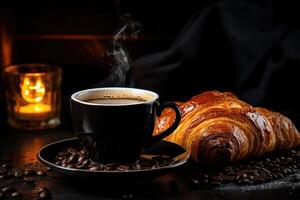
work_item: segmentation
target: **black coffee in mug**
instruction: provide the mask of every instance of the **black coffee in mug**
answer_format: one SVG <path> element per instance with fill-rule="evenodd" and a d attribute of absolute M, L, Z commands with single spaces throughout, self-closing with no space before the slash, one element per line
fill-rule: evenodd
<path fill-rule="evenodd" d="M 71 97 L 71 112 L 75 131 L 83 145 L 88 148 L 94 161 L 106 163 L 114 162 L 125 163 L 129 163 L 137 160 L 145 148 L 161 140 L 173 132 L 177 127 L 181 118 L 180 110 L 175 103 L 171 102 L 160 104 L 158 95 L 152 91 L 132 88 L 111 87 L 113 88 L 99 88 L 84 90 L 74 93 Z M 176 118 L 173 124 L 166 130 L 158 135 L 154 136 L 151 134 L 153 133 L 156 119 L 166 107 L 174 110 L 176 114 Z"/>
<path fill-rule="evenodd" d="M 133 99 L 127 98 L 112 98 L 108 99 L 104 98 L 100 98 L 96 99 L 90 99 L 85 101 L 89 103 L 102 104 L 132 104 L 142 102 L 146 101 L 142 99 L 137 99 L 131 98 Z"/>

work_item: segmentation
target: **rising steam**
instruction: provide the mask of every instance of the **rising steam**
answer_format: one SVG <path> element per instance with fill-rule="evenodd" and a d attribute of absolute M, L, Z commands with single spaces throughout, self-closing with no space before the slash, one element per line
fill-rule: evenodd
<path fill-rule="evenodd" d="M 126 78 L 126 74 L 130 68 L 130 59 L 129 54 L 123 46 L 123 44 L 126 40 L 131 39 L 137 39 L 138 33 L 140 32 L 142 25 L 130 14 L 124 14 L 122 17 L 122 25 L 119 31 L 114 35 L 112 43 L 113 47 L 111 48 L 113 48 L 112 52 L 108 53 L 108 57 L 109 56 L 112 63 L 111 73 L 110 74 L 110 78 L 113 82 L 115 86 L 124 86 L 125 84 Z"/>

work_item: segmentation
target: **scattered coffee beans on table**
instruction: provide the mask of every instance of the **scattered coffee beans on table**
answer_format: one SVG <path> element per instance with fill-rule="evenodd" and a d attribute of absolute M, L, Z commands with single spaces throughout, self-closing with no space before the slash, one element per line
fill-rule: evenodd
<path fill-rule="evenodd" d="M 253 184 L 257 184 L 275 180 L 281 179 L 289 175 L 294 174 L 294 175 L 290 177 L 290 181 L 295 182 L 300 180 L 300 148 L 295 148 L 285 152 L 277 153 L 256 158 L 246 161 L 238 162 L 234 164 L 229 165 L 217 168 L 197 166 L 200 172 L 197 177 L 193 177 L 189 182 L 190 188 L 199 187 L 200 185 L 213 186 L 218 186 L 225 183 L 232 183 L 240 185 Z"/>
<path fill-rule="evenodd" d="M 0 181 L 2 180 L 10 182 L 11 181 L 7 179 L 14 179 L 18 182 L 19 181 L 23 182 L 27 184 L 30 184 L 33 189 L 33 193 L 34 193 L 35 183 L 37 179 L 38 181 L 38 177 L 43 177 L 47 176 L 47 172 L 44 170 L 37 170 L 29 168 L 23 169 L 18 168 L 14 168 L 10 163 L 10 161 L 9 157 L 5 156 L 0 156 Z M 16 182 L 13 182 L 13 183 L 5 185 L 0 184 L 0 200 L 9 199 L 23 199 L 23 195 L 19 190 L 18 192 L 18 188 L 14 183 Z M 38 190 L 40 191 L 35 195 L 40 199 L 51 199 L 51 195 L 49 191 L 49 190 L 44 188 L 43 191 Z"/>
<path fill-rule="evenodd" d="M 189 182 L 190 188 L 196 189 L 205 186 L 218 186 L 222 184 L 232 183 L 239 185 L 247 185 L 264 183 L 269 181 L 281 179 L 289 176 L 288 180 L 292 182 L 300 182 L 300 147 L 283 152 L 251 159 L 251 160 L 239 162 L 218 168 L 206 167 L 199 165 L 191 165 L 196 168 L 197 176 L 193 173 Z M 129 164 L 122 164 L 116 163 L 104 164 L 93 162 L 89 157 L 89 152 L 84 149 L 77 150 L 73 148 L 69 148 L 60 152 L 55 158 L 56 164 L 65 167 L 80 169 L 85 169 L 93 171 L 124 171 L 148 169 L 154 169 L 163 166 L 168 166 L 172 164 L 172 158 L 166 155 L 142 155 L 137 162 Z M 10 179 L 15 179 L 33 186 L 33 191 L 35 191 L 35 181 L 40 177 L 47 177 L 47 172 L 52 169 L 38 170 L 32 169 L 31 167 L 26 169 L 15 168 L 11 165 L 9 157 L 5 156 L 0 156 L 0 181 Z M 23 195 L 15 185 L 0 185 L 0 200 L 5 199 L 22 199 Z M 42 187 L 35 192 L 38 199 L 51 199 L 51 194 L 48 188 Z M 126 199 L 132 198 L 132 195 L 125 195 Z M 173 184 L 170 185 L 174 188 Z"/>
<path fill-rule="evenodd" d="M 128 171 L 135 170 L 152 169 L 159 168 L 165 166 L 171 165 L 173 161 L 171 157 L 167 155 L 151 155 L 145 154 L 140 156 L 140 157 L 136 162 L 129 164 L 112 163 L 106 164 L 95 162 L 92 161 L 89 156 L 89 152 L 85 149 L 77 150 L 73 148 L 69 148 L 62 151 L 58 153 L 58 154 L 55 158 L 55 164 L 63 167 L 81 169 L 86 169 L 92 171 Z"/>

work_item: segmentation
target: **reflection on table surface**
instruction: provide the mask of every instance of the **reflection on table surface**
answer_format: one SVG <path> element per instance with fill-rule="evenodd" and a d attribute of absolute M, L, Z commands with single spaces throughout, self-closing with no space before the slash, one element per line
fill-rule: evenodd
<path fill-rule="evenodd" d="M 198 199 L 204 200 L 209 199 L 251 199 L 255 198 L 260 199 L 264 198 L 267 199 L 295 199 L 299 198 L 299 187 L 293 190 L 279 189 L 273 190 L 271 187 L 260 191 L 240 190 L 235 187 L 225 190 L 221 188 L 207 188 L 193 184 L 193 176 L 200 172 L 199 167 L 194 164 L 190 163 L 183 168 L 173 173 L 169 173 L 160 177 L 149 180 L 132 183 L 129 182 L 123 183 L 115 181 L 113 182 L 104 182 L 100 180 L 78 179 L 63 176 L 53 170 L 47 171 L 47 176 L 39 176 L 35 177 L 35 182 L 30 184 L 26 183 L 21 179 L 15 178 L 0 179 L 0 188 L 7 186 L 12 186 L 23 195 L 24 199 L 36 199 L 38 187 L 44 186 L 49 188 L 53 199 L 128 199 L 132 198 L 137 199 Z M 1 157 L 9 155 L 11 158 L 11 162 L 14 168 L 22 169 L 29 168 L 46 171 L 46 167 L 40 164 L 36 156 L 39 149 L 46 144 L 63 139 L 74 137 L 74 133 L 70 130 L 53 129 L 49 130 L 32 132 L 17 130 L 7 130 L 1 131 L 0 150 Z"/>

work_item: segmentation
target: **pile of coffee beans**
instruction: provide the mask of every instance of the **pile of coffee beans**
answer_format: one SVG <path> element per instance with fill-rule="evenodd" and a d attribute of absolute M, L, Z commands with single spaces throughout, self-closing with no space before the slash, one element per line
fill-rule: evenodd
<path fill-rule="evenodd" d="M 173 161 L 171 157 L 167 155 L 155 155 L 145 154 L 141 155 L 139 159 L 134 162 L 129 164 L 111 163 L 106 164 L 95 162 L 93 162 L 89 156 L 91 154 L 85 149 L 81 149 L 77 150 L 74 148 L 69 148 L 59 152 L 55 159 L 55 164 L 64 167 L 69 168 L 84 169 L 92 171 L 130 171 L 134 170 L 153 169 L 171 165 Z"/>
<path fill-rule="evenodd" d="M 191 178 L 190 183 L 191 187 L 194 187 L 198 185 L 214 186 L 218 186 L 222 184 L 231 183 L 241 185 L 245 185 L 258 184 L 268 182 L 274 180 L 278 180 L 284 178 L 288 176 L 290 182 L 296 182 L 300 181 L 300 148 L 296 148 L 284 152 L 251 159 L 251 160 L 239 162 L 234 164 L 221 167 L 214 168 L 210 167 L 200 167 L 198 176 Z"/>
<path fill-rule="evenodd" d="M 0 200 L 9 199 L 22 199 L 23 195 L 21 191 L 18 191 L 18 189 L 15 185 L 13 181 L 13 179 L 17 181 L 26 183 L 31 185 L 33 190 L 32 191 L 34 194 L 34 190 L 37 188 L 38 192 L 35 196 L 37 196 L 37 199 L 51 199 L 51 196 L 49 191 L 46 187 L 41 188 L 36 187 L 36 186 L 35 182 L 41 178 L 47 176 L 47 170 L 51 170 L 49 168 L 42 170 L 37 170 L 29 168 L 22 169 L 20 168 L 14 168 L 10 162 L 10 158 L 7 156 L 1 156 L 0 159 L 0 181 L 2 180 L 11 184 L 4 185 L 0 184 Z"/>

